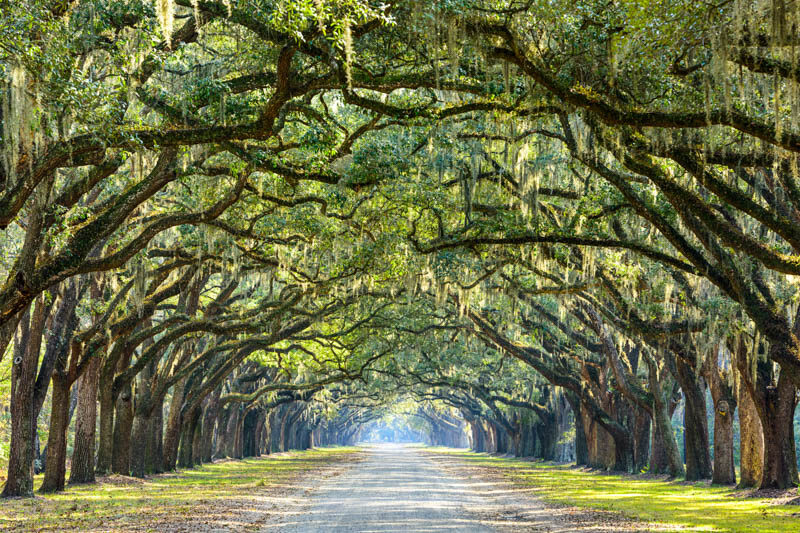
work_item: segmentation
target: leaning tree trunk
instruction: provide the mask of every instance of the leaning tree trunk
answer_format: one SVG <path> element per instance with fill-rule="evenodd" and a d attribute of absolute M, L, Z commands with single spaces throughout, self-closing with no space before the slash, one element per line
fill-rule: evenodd
<path fill-rule="evenodd" d="M 11 413 L 11 433 L 10 452 L 6 483 L 1 497 L 33 497 L 33 473 L 35 421 L 33 396 L 38 357 L 33 357 L 28 353 L 30 313 L 25 312 L 20 323 L 20 333 L 17 337 L 12 364 L 10 409 Z"/>
<path fill-rule="evenodd" d="M 78 404 L 76 410 L 76 423 L 74 447 L 69 481 L 70 484 L 95 482 L 95 430 L 97 415 L 97 396 L 98 376 L 101 358 L 94 356 L 90 361 L 79 382 Z"/>

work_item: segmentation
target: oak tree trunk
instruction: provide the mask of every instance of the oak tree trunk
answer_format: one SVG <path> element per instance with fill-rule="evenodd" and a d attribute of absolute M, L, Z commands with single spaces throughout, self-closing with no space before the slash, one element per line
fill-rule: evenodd
<path fill-rule="evenodd" d="M 175 469 L 177 458 L 181 427 L 182 412 L 186 377 L 173 386 L 173 394 L 166 426 L 163 443 L 163 465 L 164 471 L 171 471 Z"/>
<path fill-rule="evenodd" d="M 69 422 L 70 394 L 70 383 L 67 377 L 58 371 L 52 375 L 52 400 L 50 424 L 47 444 L 44 479 L 39 491 L 43 493 L 63 491 L 65 483 L 65 473 L 67 445 L 67 431 Z"/>
<path fill-rule="evenodd" d="M 112 463 L 112 472 L 128 476 L 131 469 L 131 438 L 133 419 L 132 389 L 129 383 L 118 396 L 116 402 L 113 438 Z M 145 447 L 143 446 L 137 445 L 137 447 Z"/>
<path fill-rule="evenodd" d="M 35 428 L 33 395 L 35 378 L 38 361 L 38 352 L 35 358 L 28 353 L 28 344 L 30 340 L 30 313 L 26 311 L 21 319 L 12 360 L 10 409 L 11 413 L 11 435 L 6 484 L 2 492 L 2 497 L 33 497 L 34 432 Z"/>
<path fill-rule="evenodd" d="M 760 489 L 786 489 L 798 486 L 798 475 L 793 427 L 793 418 L 796 405 L 795 388 L 790 379 L 785 373 L 781 372 L 777 387 L 767 387 L 763 408 L 762 427 L 764 434 L 764 468 Z"/>
<path fill-rule="evenodd" d="M 97 415 L 97 392 L 100 363 L 101 358 L 96 356 L 91 359 L 79 381 L 78 390 L 78 402 L 76 410 L 76 421 L 74 445 L 69 482 L 71 484 L 95 482 L 95 439 Z"/>
<path fill-rule="evenodd" d="M 760 420 L 755 404 L 746 386 L 740 386 L 738 392 L 738 401 L 740 429 L 740 487 L 756 487 L 760 485 L 763 472 L 763 462 L 764 438 Z"/>
<path fill-rule="evenodd" d="M 684 437 L 686 472 L 686 479 L 690 481 L 711 478 L 712 474 L 705 396 L 698 377 L 694 370 L 682 359 L 677 359 L 678 379 L 685 398 L 684 421 L 685 432 Z"/>

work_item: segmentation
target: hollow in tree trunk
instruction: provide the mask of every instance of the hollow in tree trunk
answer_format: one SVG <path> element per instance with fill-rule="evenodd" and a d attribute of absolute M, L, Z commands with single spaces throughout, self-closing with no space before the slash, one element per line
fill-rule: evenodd
<path fill-rule="evenodd" d="M 736 484 L 734 457 L 733 419 L 734 407 L 729 399 L 720 398 L 715 404 L 714 439 L 714 469 L 712 482 L 716 484 Z"/>

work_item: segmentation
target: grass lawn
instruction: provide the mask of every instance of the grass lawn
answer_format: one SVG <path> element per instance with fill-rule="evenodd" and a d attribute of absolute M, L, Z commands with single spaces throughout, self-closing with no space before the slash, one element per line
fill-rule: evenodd
<path fill-rule="evenodd" d="M 763 533 L 800 532 L 800 505 L 777 505 L 774 500 L 763 498 L 745 498 L 743 492 L 730 488 L 697 483 L 674 482 L 620 475 L 610 475 L 578 469 L 573 467 L 491 456 L 467 451 L 442 448 L 428 448 L 435 453 L 444 453 L 470 463 L 488 467 L 503 475 L 513 483 L 532 487 L 535 494 L 546 501 L 578 507 L 616 511 L 634 520 L 674 525 L 678 530 L 698 531 Z"/>
<path fill-rule="evenodd" d="M 265 503 L 300 475 L 357 458 L 358 448 L 335 447 L 273 455 L 250 459 L 225 461 L 171 474 L 156 475 L 144 480 L 120 476 L 104 477 L 99 484 L 70 487 L 64 492 L 54 495 L 38 495 L 33 499 L 16 499 L 0 501 L 0 531 L 201 531 L 227 525 L 239 530 L 258 529 L 258 523 L 273 504 Z"/>

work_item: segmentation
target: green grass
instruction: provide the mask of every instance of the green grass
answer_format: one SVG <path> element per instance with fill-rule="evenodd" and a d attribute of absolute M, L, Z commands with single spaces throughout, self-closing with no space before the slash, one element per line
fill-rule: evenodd
<path fill-rule="evenodd" d="M 731 488 L 697 483 L 672 482 L 633 476 L 613 475 L 581 470 L 573 467 L 490 456 L 485 454 L 432 447 L 430 450 L 496 469 L 501 472 L 513 483 L 532 487 L 536 495 L 547 501 L 583 508 L 617 511 L 634 520 L 672 525 L 678 529 L 694 531 L 765 533 L 800 532 L 800 505 L 776 505 L 773 500 L 762 498 L 744 498 L 742 492 Z"/>
<path fill-rule="evenodd" d="M 209 525 L 235 517 L 243 509 L 252 509 L 255 496 L 283 487 L 291 491 L 290 482 L 301 474 L 328 464 L 353 459 L 358 448 L 337 447 L 316 449 L 235 461 L 225 461 L 171 474 L 154 476 L 145 480 L 116 476 L 104 479 L 101 483 L 67 488 L 65 492 L 54 495 L 37 496 L 33 499 L 17 499 L 0 501 L 0 531 L 51 531 L 80 530 L 125 531 L 135 528 L 139 531 L 161 530 L 165 523 L 182 525 L 168 529 L 195 530 L 182 528 L 187 523 L 198 522 Z"/>

